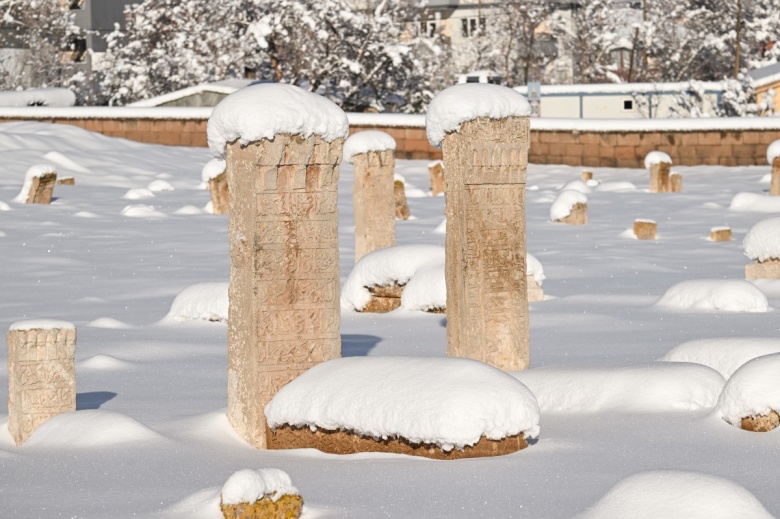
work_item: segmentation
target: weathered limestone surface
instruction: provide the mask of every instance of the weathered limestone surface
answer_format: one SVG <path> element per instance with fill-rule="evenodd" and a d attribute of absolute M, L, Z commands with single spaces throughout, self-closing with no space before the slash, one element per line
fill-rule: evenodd
<path fill-rule="evenodd" d="M 588 223 L 587 204 L 577 203 L 571 208 L 571 212 L 565 217 L 556 221 L 556 223 L 563 223 L 571 225 L 583 225 Z"/>
<path fill-rule="evenodd" d="M 394 283 L 390 285 L 380 286 L 373 286 L 367 287 L 372 296 L 368 303 L 360 312 L 369 313 L 386 313 L 394 310 L 400 307 L 401 301 L 401 296 L 405 285 L 400 285 Z"/>
<path fill-rule="evenodd" d="M 396 241 L 394 178 L 395 161 L 394 150 L 370 151 L 352 156 L 355 172 L 355 180 L 353 192 L 353 202 L 355 221 L 355 262 L 359 260 L 366 254 L 375 250 L 395 245 Z"/>
<path fill-rule="evenodd" d="M 592 171 L 588 170 L 583 170 L 581 174 L 581 181 L 586 182 L 593 179 L 593 175 Z"/>
<path fill-rule="evenodd" d="M 397 219 L 408 220 L 411 214 L 408 205 L 407 199 L 405 193 L 405 187 L 403 182 L 397 179 L 394 183 L 395 215 Z"/>
<path fill-rule="evenodd" d="M 57 185 L 75 185 L 75 181 L 74 177 L 65 177 L 58 179 L 56 182 Z"/>
<path fill-rule="evenodd" d="M 210 179 L 208 184 L 212 203 L 213 214 L 229 214 L 229 191 L 226 171 Z"/>
<path fill-rule="evenodd" d="M 520 370 L 529 368 L 528 294 L 526 284 L 525 189 L 529 134 L 529 119 L 525 117 L 511 117 L 499 120 L 481 117 L 462 124 L 460 131 L 448 134 L 443 141 L 447 222 L 446 237 L 447 330 L 449 355 L 473 358 L 505 370 Z"/>
<path fill-rule="evenodd" d="M 761 415 L 741 418 L 741 427 L 742 429 L 754 432 L 767 432 L 773 430 L 779 426 L 780 426 L 780 414 L 772 409 L 768 415 Z"/>
<path fill-rule="evenodd" d="M 670 170 L 671 164 L 665 162 L 661 162 L 652 165 L 650 169 L 650 176 L 649 191 L 652 193 L 661 193 L 670 192 L 671 188 L 670 179 Z"/>
<path fill-rule="evenodd" d="M 497 440 L 490 440 L 483 436 L 474 446 L 466 446 L 462 450 L 456 449 L 444 451 L 438 445 L 414 443 L 402 437 L 393 437 L 385 439 L 374 439 L 349 431 L 334 431 L 318 429 L 313 431 L 309 428 L 296 428 L 286 425 L 268 432 L 269 444 L 275 449 L 315 448 L 323 452 L 338 454 L 350 454 L 364 452 L 387 452 L 418 456 L 441 460 L 447 460 L 506 455 L 523 449 L 529 446 L 521 434 Z"/>
<path fill-rule="evenodd" d="M 431 195 L 436 196 L 444 192 L 444 167 L 442 161 L 437 161 L 428 166 L 430 175 Z"/>
<path fill-rule="evenodd" d="M 329 143 L 316 136 L 304 139 L 297 135 L 277 134 L 272 141 L 264 140 L 242 147 L 237 142 L 227 145 L 227 169 L 229 188 L 229 233 L 231 264 L 229 291 L 228 352 L 228 418 L 237 432 L 256 448 L 266 448 L 264 407 L 280 388 L 314 365 L 340 356 L 340 334 L 337 187 L 342 151 L 343 137 Z"/>
<path fill-rule="evenodd" d="M 8 410 L 8 428 L 16 444 L 21 446 L 43 422 L 62 413 L 76 411 L 76 396 L 74 360 L 76 343 L 76 328 L 52 328 L 12 329 L 7 334 L 9 385 Z"/>
<path fill-rule="evenodd" d="M 652 221 L 644 220 L 635 220 L 633 229 L 636 237 L 640 240 L 656 240 L 656 232 L 657 226 L 656 222 Z"/>
<path fill-rule="evenodd" d="M 526 276 L 526 281 L 528 293 L 528 301 L 533 302 L 542 301 L 544 298 L 544 294 L 543 290 L 534 277 L 530 275 Z"/>
<path fill-rule="evenodd" d="M 683 186 L 683 179 L 681 174 L 677 173 L 678 174 L 671 174 L 669 178 L 669 191 L 675 193 L 682 192 Z"/>
<path fill-rule="evenodd" d="M 730 228 L 717 228 L 715 229 L 711 229 L 710 234 L 710 240 L 715 242 L 732 241 L 732 232 Z"/>
<path fill-rule="evenodd" d="M 776 157 L 773 161 L 772 166 L 772 171 L 770 185 L 770 195 L 776 196 L 780 196 L 780 157 Z"/>
<path fill-rule="evenodd" d="M 289 494 L 285 494 L 274 502 L 268 495 L 253 503 L 240 503 L 233 505 L 220 504 L 224 519 L 298 519 L 302 514 L 303 499 L 299 495 Z"/>
<path fill-rule="evenodd" d="M 32 178 L 30 189 L 26 203 L 50 204 L 57 177 L 56 173 L 46 173 Z"/>
<path fill-rule="evenodd" d="M 770 259 L 764 262 L 756 262 L 746 265 L 745 269 L 746 275 L 746 279 L 780 279 L 780 259 Z"/>

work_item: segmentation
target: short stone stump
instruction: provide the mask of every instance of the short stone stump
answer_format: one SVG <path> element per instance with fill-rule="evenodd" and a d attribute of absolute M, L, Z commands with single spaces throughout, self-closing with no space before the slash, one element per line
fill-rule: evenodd
<path fill-rule="evenodd" d="M 491 440 L 483 436 L 476 444 L 446 451 L 434 444 L 414 443 L 402 437 L 379 439 L 370 438 L 351 431 L 333 431 L 318 429 L 313 431 L 307 427 L 293 427 L 288 425 L 267 431 L 269 449 L 285 449 L 314 448 L 323 452 L 335 454 L 354 454 L 364 452 L 383 452 L 425 457 L 438 460 L 450 460 L 507 455 L 522 450 L 528 446 L 523 433 L 498 440 Z"/>
<path fill-rule="evenodd" d="M 299 518 L 302 513 L 303 500 L 298 489 L 293 486 L 289 475 L 280 469 L 272 468 L 265 468 L 260 470 L 247 469 L 239 470 L 229 477 L 222 489 L 220 496 L 220 506 L 224 519 L 292 519 Z"/>
<path fill-rule="evenodd" d="M 581 203 L 576 203 L 571 208 L 571 212 L 565 217 L 554 221 L 557 223 L 563 223 L 571 225 L 583 225 L 588 223 L 587 204 Z"/>
<path fill-rule="evenodd" d="M 710 241 L 717 242 L 732 241 L 732 232 L 730 228 L 726 227 L 715 227 L 710 230 L 710 235 L 709 237 Z"/>
<path fill-rule="evenodd" d="M 633 228 L 633 232 L 637 239 L 642 240 L 656 240 L 656 231 L 657 225 L 655 221 L 649 220 L 637 219 L 634 223 Z"/>
<path fill-rule="evenodd" d="M 385 313 L 390 312 L 400 307 L 401 303 L 401 296 L 405 285 L 395 283 L 383 286 L 372 286 L 366 287 L 372 296 L 368 304 L 359 312 L 370 313 Z"/>
<path fill-rule="evenodd" d="M 298 495 L 284 495 L 276 501 L 271 500 L 270 497 L 265 497 L 253 503 L 241 503 L 233 505 L 227 505 L 220 503 L 221 510 L 225 519 L 296 519 L 300 517 L 302 513 L 303 499 Z"/>
<path fill-rule="evenodd" d="M 765 415 L 760 415 L 742 418 L 741 423 L 741 429 L 754 432 L 767 432 L 773 430 L 779 426 L 780 426 L 780 415 L 776 410 L 771 410 L 769 414 Z"/>
<path fill-rule="evenodd" d="M 745 273 L 746 279 L 780 279 L 780 259 L 773 258 L 763 262 L 755 262 L 745 266 Z"/>
<path fill-rule="evenodd" d="M 394 183 L 395 213 L 396 219 L 408 220 L 411 215 L 405 193 L 405 184 L 400 180 L 395 180 Z"/>

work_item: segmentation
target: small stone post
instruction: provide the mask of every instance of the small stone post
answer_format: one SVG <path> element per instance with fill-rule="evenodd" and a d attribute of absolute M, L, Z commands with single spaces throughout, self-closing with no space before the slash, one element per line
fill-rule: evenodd
<path fill-rule="evenodd" d="M 588 223 L 587 203 L 577 203 L 572 206 L 569 214 L 563 218 L 555 221 L 558 223 L 563 223 L 571 225 L 583 225 Z"/>
<path fill-rule="evenodd" d="M 428 166 L 430 176 L 431 196 L 437 196 L 444 192 L 444 167 L 442 161 L 438 160 L 430 163 Z"/>
<path fill-rule="evenodd" d="M 395 161 L 395 141 L 389 134 L 377 131 L 369 131 L 354 133 L 344 144 L 344 160 L 354 163 L 354 176 L 353 201 L 355 224 L 355 262 L 359 261 L 364 255 L 375 250 L 396 245 L 396 236 L 394 179 Z"/>
<path fill-rule="evenodd" d="M 394 187 L 395 213 L 396 218 L 404 220 L 408 220 L 411 215 L 407 200 L 405 193 L 405 185 L 403 181 L 399 180 L 394 180 Z"/>
<path fill-rule="evenodd" d="M 656 229 L 657 225 L 655 221 L 651 220 L 641 219 L 637 219 L 634 223 L 633 230 L 636 237 L 640 240 L 656 240 Z"/>
<path fill-rule="evenodd" d="M 530 348 L 526 276 L 525 189 L 528 152 L 530 144 L 529 121 L 530 108 L 524 97 L 508 88 L 494 85 L 456 85 L 440 93 L 430 105 L 427 117 L 429 139 L 436 145 L 436 136 L 444 132 L 442 148 L 447 177 L 445 184 L 447 228 L 446 237 L 447 334 L 449 355 L 477 359 L 504 370 L 520 370 L 529 368 Z M 447 117 L 446 112 L 454 106 L 477 113 L 475 117 L 464 116 L 458 128 L 439 128 L 436 122 Z M 501 101 L 511 114 L 500 119 L 477 115 L 490 107 L 492 99 Z M 485 103 L 471 106 L 475 98 Z"/>
<path fill-rule="evenodd" d="M 208 183 L 212 204 L 213 214 L 228 214 L 229 210 L 229 191 L 227 179 L 227 174 L 223 172 L 214 177 L 209 179 Z"/>
<path fill-rule="evenodd" d="M 260 84 L 245 88 L 227 97 L 214 110 L 208 124 L 209 145 L 215 154 L 226 153 L 229 194 L 229 234 L 231 267 L 229 289 L 228 350 L 228 419 L 239 435 L 257 448 L 267 448 L 267 430 L 264 408 L 280 388 L 314 365 L 340 356 L 339 266 L 337 188 L 343 142 L 348 130 L 346 115 L 336 105 L 322 97 L 287 84 Z M 257 140 L 241 143 L 242 135 L 252 135 Z M 312 135 L 300 135 L 301 129 L 311 131 Z"/>
<path fill-rule="evenodd" d="M 770 185 L 770 195 L 776 196 L 780 196 L 780 156 L 773 158 L 772 167 L 772 171 Z"/>
<path fill-rule="evenodd" d="M 583 182 L 587 182 L 593 179 L 593 172 L 589 170 L 583 170 L 581 173 L 581 179 Z"/>
<path fill-rule="evenodd" d="M 666 162 L 660 162 L 650 165 L 650 178 L 649 191 L 652 193 L 661 193 L 670 192 L 671 187 L 670 184 L 670 170 L 671 164 Z"/>
<path fill-rule="evenodd" d="M 728 227 L 713 227 L 710 231 L 710 240 L 715 242 L 732 241 L 732 230 Z"/>
<path fill-rule="evenodd" d="M 7 337 L 9 386 L 8 409 L 8 428 L 16 444 L 21 446 L 40 425 L 52 417 L 67 412 L 76 411 L 75 369 L 74 362 L 76 342 L 76 330 L 73 324 L 61 321 L 42 320 L 17 322 L 10 327 Z"/>
<path fill-rule="evenodd" d="M 678 193 L 682 192 L 683 186 L 683 178 L 681 174 L 676 172 L 672 172 L 674 173 L 670 173 L 669 180 L 669 191 L 674 193 Z"/>

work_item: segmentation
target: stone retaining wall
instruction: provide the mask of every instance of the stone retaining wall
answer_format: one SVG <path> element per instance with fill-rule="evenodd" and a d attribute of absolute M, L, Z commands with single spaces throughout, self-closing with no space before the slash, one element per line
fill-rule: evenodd
<path fill-rule="evenodd" d="M 769 143 L 780 138 L 780 118 L 753 119 L 766 127 L 734 128 L 735 124 L 745 120 L 714 120 L 704 122 L 696 120 L 699 129 L 654 129 L 662 120 L 638 121 L 619 121 L 620 130 L 604 129 L 596 125 L 589 129 L 578 129 L 588 125 L 588 120 L 532 120 L 529 162 L 539 164 L 563 164 L 577 166 L 642 168 L 644 156 L 650 151 L 659 150 L 668 153 L 676 165 L 766 165 L 766 150 Z M 132 117 L 132 109 L 117 108 L 118 115 L 110 118 L 110 108 L 84 109 L 86 116 L 72 116 L 63 109 L 64 117 L 34 116 L 36 108 L 15 110 L 23 115 L 0 115 L 0 122 L 27 120 L 72 125 L 107 135 L 148 143 L 182 146 L 206 146 L 207 113 L 202 110 L 189 117 L 147 117 L 151 110 L 158 110 L 161 116 L 164 109 L 145 109 L 142 115 Z M 350 124 L 350 133 L 371 129 L 386 131 L 397 141 L 397 158 L 433 160 L 442 158 L 441 151 L 429 146 L 421 116 L 387 116 L 388 124 L 370 124 L 367 120 L 383 121 L 383 114 L 350 114 L 364 117 Z M 72 108 L 72 112 L 77 115 L 79 108 Z M 728 129 L 715 129 L 723 125 Z"/>

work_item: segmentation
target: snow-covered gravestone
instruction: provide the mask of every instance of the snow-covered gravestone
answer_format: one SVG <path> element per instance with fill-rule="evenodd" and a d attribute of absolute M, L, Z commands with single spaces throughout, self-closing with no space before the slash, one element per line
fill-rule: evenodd
<path fill-rule="evenodd" d="M 646 219 L 635 219 L 633 227 L 633 232 L 637 239 L 642 240 L 656 240 L 656 233 L 657 225 L 655 221 Z"/>
<path fill-rule="evenodd" d="M 743 245 L 745 255 L 755 262 L 745 266 L 746 279 L 780 279 L 780 216 L 760 221 L 753 226 L 744 238 Z"/>
<path fill-rule="evenodd" d="M 353 134 L 345 141 L 343 151 L 343 160 L 354 164 L 355 178 L 353 192 L 353 202 L 355 222 L 355 262 L 359 261 L 364 255 L 375 250 L 395 245 L 396 238 L 394 180 L 396 142 L 389 134 L 379 131 L 364 131 Z"/>
<path fill-rule="evenodd" d="M 780 196 L 780 140 L 776 140 L 770 144 L 767 150 L 767 161 L 772 167 L 770 186 L 770 195 Z"/>
<path fill-rule="evenodd" d="M 670 170 L 672 161 L 669 155 L 663 152 L 657 151 L 651 151 L 645 158 L 644 162 L 645 168 L 650 171 L 649 192 L 656 193 L 671 192 L 671 187 Z"/>
<path fill-rule="evenodd" d="M 758 357 L 749 361 L 735 371 L 729 379 L 720 396 L 718 403 L 718 410 L 721 417 L 729 423 L 745 430 L 756 432 L 768 432 L 780 426 L 780 354 L 776 353 Z"/>
<path fill-rule="evenodd" d="M 303 501 L 297 489 L 293 486 L 289 475 L 281 470 L 272 468 L 256 470 L 248 469 L 240 470 L 231 475 L 223 486 L 220 497 L 220 507 L 225 519 L 260 519 L 277 518 L 292 519 L 300 517 L 302 513 Z"/>
<path fill-rule="evenodd" d="M 57 180 L 57 176 L 53 166 L 45 164 L 31 166 L 27 171 L 24 183 L 20 192 L 14 200 L 16 202 L 29 204 L 33 203 L 42 204 L 49 204 L 51 201 L 53 190 Z"/>
<path fill-rule="evenodd" d="M 430 176 L 431 196 L 437 196 L 444 192 L 444 168 L 442 160 L 437 160 L 428 164 L 428 168 Z"/>
<path fill-rule="evenodd" d="M 202 169 L 202 178 L 203 182 L 207 183 L 210 194 L 213 214 L 229 214 L 229 192 L 226 171 L 225 173 L 226 164 L 224 160 L 215 158 L 207 162 Z"/>
<path fill-rule="evenodd" d="M 14 323 L 9 329 L 7 337 L 9 386 L 8 409 L 8 428 L 16 444 L 21 446 L 42 423 L 59 414 L 76 410 L 76 397 L 74 360 L 76 343 L 76 330 L 74 325 L 68 322 L 51 320 L 32 320 Z"/>
<path fill-rule="evenodd" d="M 426 127 L 429 140 L 434 146 L 442 146 L 447 179 L 445 183 L 447 227 L 446 238 L 447 331 L 449 355 L 474 358 L 505 370 L 520 370 L 529 368 L 528 297 L 526 283 L 525 187 L 528 150 L 530 145 L 529 130 L 530 106 L 524 97 L 510 88 L 487 84 L 459 84 L 440 92 L 430 104 L 426 117 Z"/>
<path fill-rule="evenodd" d="M 228 350 L 228 418 L 238 433 L 255 447 L 266 448 L 266 425 L 263 408 L 281 387 L 315 364 L 340 356 L 340 334 L 337 187 L 343 144 L 348 131 L 347 118 L 343 111 L 325 98 L 286 84 L 259 84 L 242 89 L 224 99 L 213 111 L 207 126 L 209 146 L 214 154 L 226 156 L 230 203 L 229 234 L 231 265 L 229 289 Z"/>
<path fill-rule="evenodd" d="M 583 193 L 574 189 L 564 189 L 558 196 L 551 206 L 550 211 L 550 220 L 556 223 L 563 223 L 573 225 L 582 225 L 587 224 L 588 220 L 587 209 L 587 196 Z"/>

